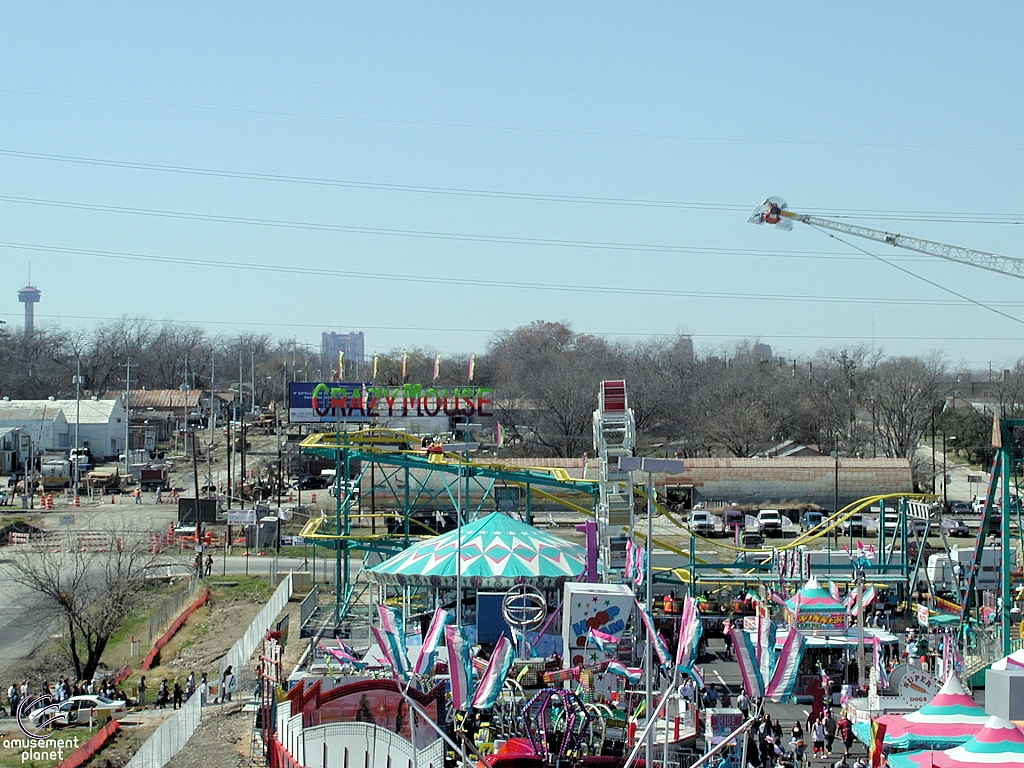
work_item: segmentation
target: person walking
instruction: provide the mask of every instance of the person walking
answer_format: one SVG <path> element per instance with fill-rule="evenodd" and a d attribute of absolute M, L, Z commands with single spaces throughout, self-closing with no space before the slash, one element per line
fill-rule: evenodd
<path fill-rule="evenodd" d="M 748 717 L 750 702 L 745 692 L 741 692 L 737 698 L 736 702 L 736 706 L 742 714 L 744 721 L 749 718 Z"/>
<path fill-rule="evenodd" d="M 824 716 L 820 716 L 815 722 L 812 729 L 813 751 L 814 757 L 823 757 L 825 750 L 825 733 Z"/>
<path fill-rule="evenodd" d="M 221 683 L 222 687 L 221 702 L 230 702 L 232 699 L 232 694 L 237 687 L 237 679 L 233 671 L 232 665 L 228 665 L 222 677 Z"/>
<path fill-rule="evenodd" d="M 146 688 L 145 677 L 144 675 L 140 677 L 137 686 L 137 701 L 140 708 L 144 710 L 146 703 Z"/>
<path fill-rule="evenodd" d="M 826 742 L 825 746 L 828 757 L 831 757 L 837 732 L 837 722 L 830 708 L 826 714 L 824 722 Z"/>
<path fill-rule="evenodd" d="M 207 702 L 209 691 L 209 684 L 205 671 L 202 675 L 199 687 L 200 702 L 200 706 L 205 706 Z"/>
<path fill-rule="evenodd" d="M 141 488 L 137 486 L 133 492 L 134 499 L 136 504 L 142 504 L 141 495 Z"/>
<path fill-rule="evenodd" d="M 214 562 L 212 555 L 208 554 L 206 559 L 205 568 L 205 575 L 208 579 L 211 575 Z"/>
<path fill-rule="evenodd" d="M 169 699 L 169 691 L 166 678 L 161 681 L 156 698 L 156 703 L 160 709 L 165 709 Z"/>
<path fill-rule="evenodd" d="M 156 504 L 162 504 L 162 486 L 158 486 L 156 490 Z"/>
<path fill-rule="evenodd" d="M 16 684 L 11 684 L 7 691 L 10 710 L 12 716 L 16 715 L 19 703 L 21 699 L 18 688 Z"/>
<path fill-rule="evenodd" d="M 196 679 L 193 671 L 191 671 L 187 679 L 185 689 L 185 701 L 189 700 L 196 691 Z"/>
<path fill-rule="evenodd" d="M 175 710 L 179 709 L 182 705 L 184 696 L 184 692 L 177 678 L 174 682 L 172 696 L 172 708 Z"/>
<path fill-rule="evenodd" d="M 844 713 L 837 724 L 837 733 L 844 746 L 844 758 L 849 758 L 854 738 L 851 722 L 846 714 Z"/>

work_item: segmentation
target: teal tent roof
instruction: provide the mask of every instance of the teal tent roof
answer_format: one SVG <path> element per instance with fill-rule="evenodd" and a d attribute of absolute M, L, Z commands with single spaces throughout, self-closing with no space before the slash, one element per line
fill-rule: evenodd
<path fill-rule="evenodd" d="M 543 587 L 557 587 L 567 580 L 575 580 L 586 568 L 586 551 L 578 545 L 500 513 L 496 512 L 461 527 L 461 575 L 467 587 L 509 587 L 517 583 L 527 583 Z M 369 569 L 372 578 L 381 583 L 392 585 L 431 586 L 453 586 L 456 580 L 456 553 L 459 547 L 459 531 L 455 530 L 421 542 Z"/>

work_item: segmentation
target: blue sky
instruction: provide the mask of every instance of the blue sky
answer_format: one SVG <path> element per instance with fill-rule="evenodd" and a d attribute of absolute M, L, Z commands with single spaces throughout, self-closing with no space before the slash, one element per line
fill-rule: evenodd
<path fill-rule="evenodd" d="M 540 319 L 569 321 L 576 330 L 626 340 L 686 331 L 702 350 L 756 337 L 786 356 L 807 356 L 818 348 L 865 343 L 895 355 L 940 351 L 954 364 L 1005 366 L 1020 357 L 1024 325 L 978 308 L 802 225 L 787 233 L 745 223 L 750 209 L 768 195 L 782 196 L 795 211 L 856 214 L 863 225 L 1013 256 L 1022 256 L 1022 5 L 1013 3 L 575 4 L 56 4 L 7 4 L 0 36 L 0 260 L 6 280 L 0 295 L 0 318 L 21 324 L 16 292 L 29 277 L 41 289 L 40 322 L 76 327 L 127 314 L 206 325 L 213 333 L 255 329 L 318 346 L 320 330 L 365 330 L 368 352 L 418 346 L 450 352 L 482 351 L 494 332 Z M 1021 280 L 853 240 L 921 276 L 1024 320 Z"/>

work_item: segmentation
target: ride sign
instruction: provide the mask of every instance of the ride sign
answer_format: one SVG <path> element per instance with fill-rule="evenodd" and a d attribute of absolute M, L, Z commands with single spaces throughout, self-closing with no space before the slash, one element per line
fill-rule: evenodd
<path fill-rule="evenodd" d="M 379 419 L 432 416 L 490 417 L 494 390 L 490 387 L 439 387 L 410 384 L 394 387 L 375 386 L 367 382 L 291 382 L 289 394 L 289 422 L 297 423 L 366 422 Z"/>

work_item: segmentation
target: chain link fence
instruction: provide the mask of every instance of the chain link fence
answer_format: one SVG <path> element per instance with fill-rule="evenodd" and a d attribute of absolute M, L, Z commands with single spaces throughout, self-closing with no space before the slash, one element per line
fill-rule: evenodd
<path fill-rule="evenodd" d="M 125 768 L 163 768 L 185 745 L 202 720 L 202 702 L 197 692 L 181 708 L 164 721 L 128 762 Z M 277 616 L 287 604 L 291 595 L 292 579 L 290 572 L 285 577 L 271 598 L 244 633 L 223 658 L 219 665 L 221 676 L 230 664 L 238 679 L 240 688 L 249 683 L 248 676 L 253 674 L 245 668 L 249 659 L 262 641 Z M 194 591 L 194 583 L 190 588 Z M 243 674 L 247 676 L 243 681 Z"/>
<path fill-rule="evenodd" d="M 191 577 L 176 590 L 165 596 L 157 608 L 150 617 L 147 629 L 146 647 L 151 648 L 156 640 L 162 635 L 164 631 L 170 624 L 193 599 L 199 579 Z"/>

